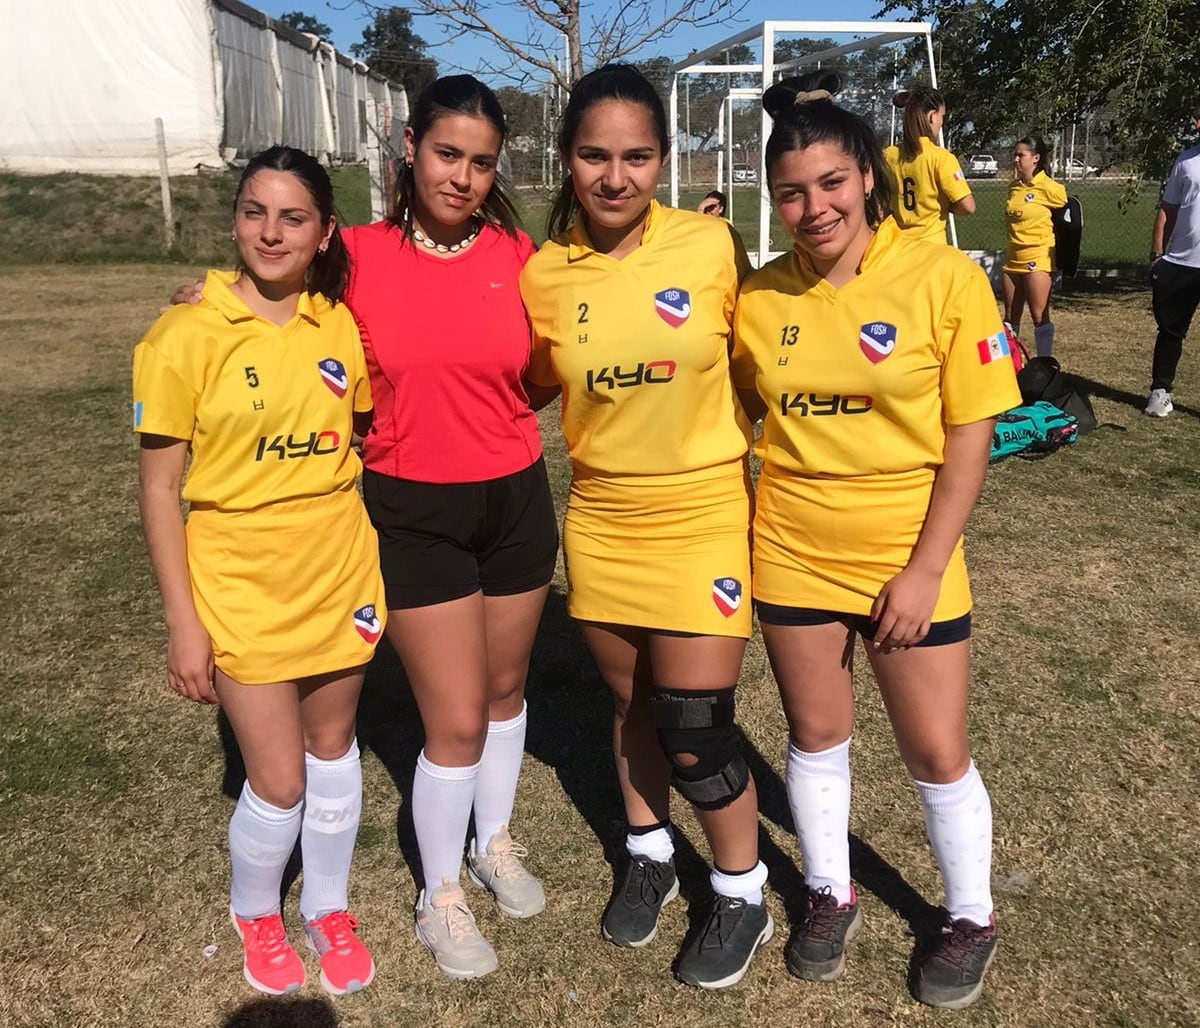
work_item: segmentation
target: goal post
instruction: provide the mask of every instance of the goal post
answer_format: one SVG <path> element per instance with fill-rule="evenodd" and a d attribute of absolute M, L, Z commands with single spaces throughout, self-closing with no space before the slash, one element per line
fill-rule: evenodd
<path fill-rule="evenodd" d="M 760 101 L 763 92 L 784 74 L 810 68 L 820 68 L 841 58 L 873 48 L 913 40 L 923 40 L 924 59 L 932 87 L 938 87 L 930 22 L 848 21 L 805 21 L 775 20 L 760 23 L 674 64 L 668 105 L 674 139 L 680 139 L 679 112 L 679 81 L 682 76 L 696 75 L 755 76 L 755 88 L 729 87 L 719 109 L 723 127 L 724 159 L 718 158 L 718 188 L 726 189 L 732 206 L 734 193 L 733 156 L 733 104 Z M 758 247 L 749 257 L 758 266 L 780 253 L 771 247 L 771 205 L 766 191 L 765 142 L 771 132 L 771 119 L 762 110 L 759 123 L 757 184 L 758 210 Z M 776 57 L 780 38 L 832 39 L 836 45 L 789 59 Z M 710 62 L 736 47 L 758 43 L 760 58 L 751 63 L 721 64 Z M 678 207 L 680 186 L 679 145 L 671 148 L 670 167 L 671 205 Z M 951 242 L 958 245 L 951 218 Z M 847 42 L 836 42 L 836 37 L 851 37 Z"/>

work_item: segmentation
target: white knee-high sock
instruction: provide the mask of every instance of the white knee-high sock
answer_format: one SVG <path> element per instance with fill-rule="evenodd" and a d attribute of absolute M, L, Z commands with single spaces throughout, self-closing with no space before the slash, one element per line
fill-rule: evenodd
<path fill-rule="evenodd" d="M 333 760 L 322 760 L 306 752 L 306 787 L 304 816 L 301 838 L 303 865 L 303 882 L 299 904 L 304 921 L 311 921 L 330 913 L 348 909 L 348 880 L 361 814 L 362 786 L 360 753 L 356 742 L 352 742 L 349 750 L 342 756 Z"/>
<path fill-rule="evenodd" d="M 1052 352 L 1055 332 L 1053 323 L 1049 322 L 1034 327 L 1036 356 L 1051 356 Z"/>
<path fill-rule="evenodd" d="M 527 720 L 527 709 L 523 702 L 521 712 L 513 719 L 489 723 L 474 793 L 474 813 L 477 847 L 481 852 L 501 828 L 510 822 L 525 744 Z"/>
<path fill-rule="evenodd" d="M 276 913 L 280 910 L 280 890 L 283 873 L 301 830 L 303 801 L 286 810 L 268 804 L 256 795 L 246 781 L 229 824 L 228 836 L 232 872 L 230 902 L 234 912 L 246 920 Z"/>
<path fill-rule="evenodd" d="M 805 881 L 809 888 L 817 890 L 827 886 L 840 905 L 849 903 L 853 896 L 851 885 L 848 836 L 851 789 L 849 755 L 850 743 L 848 739 L 837 746 L 815 753 L 802 751 L 793 744 L 789 744 L 786 766 L 786 784 L 788 797 L 803 858 Z"/>
<path fill-rule="evenodd" d="M 928 837 L 942 876 L 945 907 L 953 919 L 964 918 L 978 925 L 986 925 L 993 910 L 990 882 L 992 839 L 992 816 L 990 800 L 982 780 L 972 760 L 965 775 L 954 783 L 938 784 L 915 782 L 922 804 Z"/>
<path fill-rule="evenodd" d="M 418 757 L 412 795 L 412 815 L 424 875 L 425 903 L 429 902 L 432 892 L 445 882 L 458 883 L 467 829 L 480 765 L 476 764 L 465 767 L 442 767 L 429 761 L 422 750 Z"/>

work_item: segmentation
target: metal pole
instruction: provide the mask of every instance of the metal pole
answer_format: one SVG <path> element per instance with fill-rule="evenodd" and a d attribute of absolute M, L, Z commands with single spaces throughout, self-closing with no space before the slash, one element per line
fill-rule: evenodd
<path fill-rule="evenodd" d="M 164 124 L 162 118 L 155 118 L 155 126 L 160 178 L 161 199 L 163 208 L 165 244 L 167 252 L 173 247 L 175 242 L 175 230 L 169 180 Z"/>
<path fill-rule="evenodd" d="M 692 143 L 690 123 L 690 75 L 685 77 L 685 136 L 687 143 L 687 185 L 690 190 L 692 186 Z"/>

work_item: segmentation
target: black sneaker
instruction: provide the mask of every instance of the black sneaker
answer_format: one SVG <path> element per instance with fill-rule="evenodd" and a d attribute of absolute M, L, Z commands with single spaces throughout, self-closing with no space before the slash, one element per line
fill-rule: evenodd
<path fill-rule="evenodd" d="M 994 956 L 997 943 L 997 931 L 993 915 L 985 927 L 964 919 L 947 919 L 941 930 L 941 937 L 932 953 L 922 961 L 917 977 L 915 993 L 918 1000 L 931 1006 L 955 1009 L 967 1007 L 979 997 L 983 988 L 983 978 Z"/>
<path fill-rule="evenodd" d="M 656 934 L 658 917 L 662 907 L 678 895 L 679 887 L 673 858 L 665 862 L 655 861 L 646 857 L 634 857 L 627 868 L 625 880 L 603 915 L 601 927 L 602 937 L 616 945 L 624 947 L 641 947 L 651 942 Z"/>
<path fill-rule="evenodd" d="M 786 950 L 785 959 L 790 974 L 803 979 L 824 982 L 836 980 L 843 972 L 845 967 L 845 945 L 861 930 L 863 919 L 852 887 L 851 902 L 839 906 L 829 887 L 818 890 L 807 889 L 806 912 Z"/>
<path fill-rule="evenodd" d="M 717 895 L 712 912 L 703 930 L 693 943 L 685 949 L 679 961 L 676 976 L 685 983 L 705 989 L 719 989 L 735 985 L 744 976 L 756 951 L 772 937 L 774 930 L 773 921 L 764 904 L 752 904 L 743 899 Z"/>

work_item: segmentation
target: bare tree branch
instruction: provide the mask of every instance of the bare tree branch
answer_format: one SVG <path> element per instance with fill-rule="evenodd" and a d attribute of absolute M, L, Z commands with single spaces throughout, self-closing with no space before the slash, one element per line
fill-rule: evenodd
<path fill-rule="evenodd" d="M 544 75 L 566 90 L 582 76 L 587 66 L 596 66 L 627 58 L 646 45 L 669 36 L 672 29 L 679 27 L 706 28 L 739 20 L 749 0 L 615 0 L 608 4 L 583 4 L 583 0 L 501 0 L 487 5 L 477 0 L 409 0 L 413 13 L 434 19 L 450 41 L 466 32 L 485 38 L 506 60 L 501 71 L 489 66 L 486 71 L 520 82 L 519 68 L 525 69 L 525 78 Z M 523 22 L 521 30 L 503 30 L 495 15 L 505 9 Z M 382 8 L 371 0 L 357 0 L 359 5 L 373 12 Z M 567 53 L 562 51 L 564 37 Z"/>

